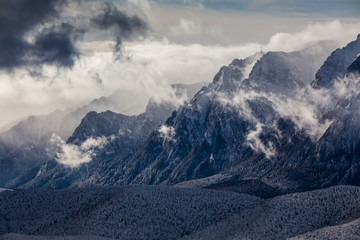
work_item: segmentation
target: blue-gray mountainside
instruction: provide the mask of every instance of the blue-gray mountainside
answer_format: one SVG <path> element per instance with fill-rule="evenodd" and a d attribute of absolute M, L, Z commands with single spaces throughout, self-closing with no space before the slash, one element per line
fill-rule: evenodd
<path fill-rule="evenodd" d="M 22 182 L 26 182 L 34 178 L 39 171 L 49 165 L 56 167 L 57 163 L 54 158 L 57 150 L 51 140 L 55 136 L 61 139 L 67 140 L 88 113 L 91 112 L 90 116 L 96 115 L 94 111 L 101 112 L 109 110 L 120 112 L 125 109 L 123 101 L 127 98 L 132 97 L 127 92 L 118 90 L 109 97 L 103 97 L 94 100 L 90 103 L 74 110 L 58 110 L 47 115 L 39 116 L 31 116 L 0 133 L 0 186 L 4 186 L 17 177 Z M 137 116 L 127 116 L 110 112 L 103 118 L 110 121 L 111 115 L 115 118 L 112 129 L 105 124 L 109 131 L 118 134 L 120 129 L 115 128 L 129 124 L 129 127 L 123 129 L 133 128 L 134 132 L 138 130 L 141 132 L 131 134 L 127 137 L 128 131 L 123 132 L 125 142 L 121 146 L 131 146 L 136 139 L 144 138 L 158 126 L 166 120 L 172 111 L 176 109 L 176 104 L 175 100 L 189 99 L 193 95 L 206 83 L 202 82 L 197 84 L 187 85 L 182 84 L 170 86 L 174 91 L 174 99 L 171 101 L 157 101 L 150 99 L 144 113 Z M 98 128 L 96 134 L 103 135 L 101 132 L 105 128 Z M 136 103 L 128 103 L 129 107 L 136 105 Z M 85 118 L 85 121 L 90 118 Z"/>

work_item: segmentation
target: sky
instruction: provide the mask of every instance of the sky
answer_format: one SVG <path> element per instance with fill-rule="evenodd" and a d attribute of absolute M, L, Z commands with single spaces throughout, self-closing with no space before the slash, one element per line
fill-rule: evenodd
<path fill-rule="evenodd" d="M 0 0 L 0 109 L 1 113 L 0 126 L 31 115 L 47 114 L 58 109 L 74 108 L 88 103 L 95 98 L 111 95 L 115 90 L 120 89 L 134 95 L 140 104 L 132 113 L 140 113 L 144 110 L 149 97 L 167 98 L 170 84 L 179 83 L 189 84 L 203 81 L 210 82 L 222 65 L 227 65 L 235 58 L 244 58 L 258 52 L 261 48 L 265 51 L 294 51 L 299 50 L 314 42 L 322 40 L 335 40 L 340 47 L 355 39 L 360 32 L 360 0 L 228 0 L 224 1 L 212 0 L 185 0 L 181 1 L 159 0 L 116 0 L 110 1 L 92 0 Z M 125 101 L 119 104 L 130 104 Z"/>

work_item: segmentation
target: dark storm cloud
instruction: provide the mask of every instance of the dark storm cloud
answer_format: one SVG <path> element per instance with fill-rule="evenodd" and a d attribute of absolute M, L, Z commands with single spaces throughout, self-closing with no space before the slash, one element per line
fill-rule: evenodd
<path fill-rule="evenodd" d="M 60 26 L 54 26 L 46 28 L 35 34 L 34 41 L 27 41 L 26 36 L 44 24 L 52 22 L 60 17 L 60 13 L 66 4 L 66 0 L 0 0 L 0 68 L 10 70 L 16 67 L 29 66 L 36 66 L 40 64 L 53 64 L 64 67 L 71 67 L 74 62 L 74 58 L 79 54 L 73 43 L 78 37 L 80 32 L 74 27 L 67 24 L 60 24 Z"/>
<path fill-rule="evenodd" d="M 116 40 L 115 51 L 120 53 L 122 40 L 130 40 L 145 35 L 147 28 L 147 24 L 141 19 L 136 16 L 128 16 L 114 5 L 110 3 L 105 4 L 105 8 L 98 12 L 93 13 L 87 7 L 88 1 L 76 0 L 81 8 L 77 9 L 73 9 L 76 13 L 75 18 L 83 20 L 79 22 L 64 18 L 64 12 L 71 2 L 70 0 L 0 0 L 0 69 L 7 70 L 12 70 L 19 67 L 35 68 L 44 64 L 54 65 L 58 67 L 62 67 L 71 68 L 80 53 L 75 44 L 84 34 L 93 28 L 109 32 L 115 36 Z M 92 13 L 94 17 L 89 17 Z"/>
<path fill-rule="evenodd" d="M 124 40 L 128 40 L 145 35 L 147 30 L 148 30 L 148 26 L 146 22 L 145 22 L 137 16 L 129 16 L 123 12 L 117 9 L 114 5 L 110 3 L 106 3 L 103 12 L 91 20 L 94 25 L 101 30 L 110 30 L 114 31 L 115 36 L 116 40 L 115 51 L 118 52 L 121 50 L 121 45 Z"/>
<path fill-rule="evenodd" d="M 35 63 L 39 64 L 43 63 L 54 64 L 64 67 L 69 67 L 73 66 L 74 62 L 74 57 L 78 56 L 79 52 L 76 48 L 73 43 L 84 33 L 84 30 L 80 30 L 69 24 L 64 23 L 59 26 L 49 29 L 45 29 L 41 34 L 37 36 L 33 48 L 33 55 L 36 59 Z"/>

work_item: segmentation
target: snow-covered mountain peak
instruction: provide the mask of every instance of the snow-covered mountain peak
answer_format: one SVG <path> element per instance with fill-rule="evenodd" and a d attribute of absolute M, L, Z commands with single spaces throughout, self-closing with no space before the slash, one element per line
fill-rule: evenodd
<path fill-rule="evenodd" d="M 213 83 L 208 87 L 213 91 L 215 90 L 221 92 L 232 92 L 238 89 L 244 79 L 248 78 L 252 68 L 255 64 L 264 54 L 263 52 L 258 52 L 253 55 L 244 59 L 235 59 L 227 66 L 223 66 L 213 79 Z"/>
<path fill-rule="evenodd" d="M 331 88 L 336 80 L 345 76 L 348 68 L 356 59 L 359 55 L 360 51 L 360 33 L 356 40 L 351 42 L 341 49 L 337 49 L 329 56 L 316 74 L 316 80 L 312 84 L 313 87 L 318 88 Z"/>
<path fill-rule="evenodd" d="M 319 48 L 317 43 L 315 45 L 300 51 L 286 53 L 288 52 L 269 52 L 265 54 L 257 61 L 249 75 L 248 79 L 244 81 L 244 86 L 246 89 L 264 92 L 272 92 L 278 94 L 288 94 L 292 95 L 299 87 L 302 88 L 308 85 L 312 81 L 317 70 L 322 64 L 321 60 L 326 58 L 327 54 L 331 51 L 327 47 Z M 316 53 L 308 49 L 316 49 Z"/>

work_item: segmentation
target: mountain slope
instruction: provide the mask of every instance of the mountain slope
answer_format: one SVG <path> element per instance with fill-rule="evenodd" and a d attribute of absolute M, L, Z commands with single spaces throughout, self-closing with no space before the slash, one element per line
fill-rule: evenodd
<path fill-rule="evenodd" d="M 359 187 L 343 186 L 338 186 L 331 188 L 309 192 L 290 194 L 269 199 L 263 202 L 249 207 L 238 214 L 236 213 L 230 216 L 226 219 L 214 225 L 194 233 L 182 239 L 225 239 L 284 239 L 327 226 L 335 225 L 359 215 Z"/>
<path fill-rule="evenodd" d="M 198 189 L 184 189 L 160 186 L 128 186 L 117 188 L 91 188 L 54 191 L 44 190 L 22 190 L 0 193 L 0 239 L 13 239 L 17 237 L 21 239 L 73 239 L 83 239 L 87 236 L 91 239 L 103 238 L 120 239 L 253 239 L 282 239 L 299 236 L 320 236 L 338 228 L 356 230 L 357 221 L 353 221 L 360 215 L 360 188 L 353 186 L 339 186 L 308 192 L 290 194 L 264 200 L 250 195 L 219 191 Z M 351 237 L 351 232 L 345 235 Z"/>
<path fill-rule="evenodd" d="M 342 49 L 338 49 L 332 53 L 319 70 L 316 74 L 316 80 L 311 84 L 315 87 L 324 88 L 328 88 L 333 86 L 335 80 L 339 78 L 344 78 L 346 73 L 347 68 L 353 63 L 358 56 L 358 54 L 360 51 L 360 33 L 357 37 L 357 40 L 350 43 Z"/>
<path fill-rule="evenodd" d="M 357 220 L 351 221 L 351 222 L 333 226 L 327 227 L 326 227 L 313 231 L 297 236 L 291 238 L 288 240 L 330 240 L 343 239 L 354 240 L 359 239 L 360 233 L 360 219 L 355 219 Z"/>
<path fill-rule="evenodd" d="M 28 190 L 0 193 L 0 234 L 11 233 L 34 235 L 60 236 L 69 235 L 73 236 L 84 235 L 106 237 L 114 239 L 176 239 L 190 233 L 222 220 L 233 213 L 241 211 L 247 207 L 262 200 L 250 195 L 195 189 L 180 189 L 168 187 L 152 186 L 127 186 L 119 188 L 95 188 L 57 191 L 35 190 Z"/>

